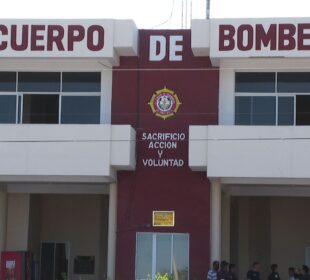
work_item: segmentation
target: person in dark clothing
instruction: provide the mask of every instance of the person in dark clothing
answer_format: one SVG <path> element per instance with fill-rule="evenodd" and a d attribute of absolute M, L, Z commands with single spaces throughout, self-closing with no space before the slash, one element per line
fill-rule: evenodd
<path fill-rule="evenodd" d="M 271 273 L 268 278 L 268 280 L 280 280 L 280 277 L 278 271 L 278 265 L 276 264 L 272 264 L 270 268 L 271 268 Z"/>
<path fill-rule="evenodd" d="M 259 269 L 260 271 L 260 266 L 258 262 L 254 262 L 252 266 L 252 268 L 249 272 L 248 270 L 247 276 L 247 280 L 260 280 L 260 276 Z"/>
<path fill-rule="evenodd" d="M 302 277 L 301 275 L 302 280 L 310 280 L 309 269 L 310 268 L 306 265 L 303 265 L 302 268 Z"/>
<path fill-rule="evenodd" d="M 301 269 L 297 268 L 296 267 L 294 276 L 296 280 L 298 279 L 299 280 L 303 280 L 303 274 Z"/>
<path fill-rule="evenodd" d="M 290 267 L 289 266 L 288 271 L 289 280 L 297 280 L 298 278 L 296 271 L 294 267 Z"/>
<path fill-rule="evenodd" d="M 219 269 L 217 276 L 217 280 L 228 280 L 228 263 L 225 261 L 221 261 L 220 267 L 220 271 Z"/>
<path fill-rule="evenodd" d="M 237 273 L 237 268 L 235 264 L 229 264 L 228 278 L 228 280 L 238 280 Z"/>

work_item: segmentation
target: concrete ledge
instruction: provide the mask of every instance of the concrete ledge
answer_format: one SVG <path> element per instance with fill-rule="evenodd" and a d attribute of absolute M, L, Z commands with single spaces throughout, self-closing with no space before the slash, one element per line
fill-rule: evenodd
<path fill-rule="evenodd" d="M 268 178 L 267 183 L 272 183 L 280 180 L 282 183 L 286 180 L 292 184 L 300 182 L 309 182 L 310 176 L 310 171 L 309 167 L 310 161 L 310 127 L 291 126 L 206 126 L 190 126 L 189 163 L 190 167 L 194 170 L 203 170 L 207 172 L 209 178 L 220 178 L 222 182 L 227 184 L 231 183 L 252 182 L 253 184 L 262 182 Z M 202 140 L 195 142 L 198 138 L 207 140 L 203 142 Z"/>
<path fill-rule="evenodd" d="M 0 125 L 0 177 L 9 181 L 18 181 L 22 180 L 26 181 L 33 180 L 37 181 L 37 178 L 60 181 L 73 182 L 85 182 L 85 179 L 96 182 L 111 182 L 116 180 L 116 170 L 131 170 L 135 168 L 135 131 L 128 125 L 121 126 L 113 125 Z"/>
<path fill-rule="evenodd" d="M 189 129 L 189 165 L 192 170 L 197 171 L 206 171 L 207 163 L 207 152 L 208 144 L 207 146 L 208 132 L 208 127 L 206 126 L 190 126 Z"/>

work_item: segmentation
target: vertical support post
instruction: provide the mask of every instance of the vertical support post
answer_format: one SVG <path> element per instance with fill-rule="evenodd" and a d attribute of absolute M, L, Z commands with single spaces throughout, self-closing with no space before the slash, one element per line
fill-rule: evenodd
<path fill-rule="evenodd" d="M 230 261 L 230 212 L 231 212 L 230 197 L 229 195 L 223 192 L 222 199 L 222 221 L 221 248 L 222 246 L 221 256 L 223 260 Z"/>
<path fill-rule="evenodd" d="M 216 180 L 211 182 L 211 197 L 210 195 L 211 201 L 210 200 L 211 210 L 211 235 L 210 245 L 211 251 L 210 253 L 211 261 L 218 260 L 222 259 L 221 258 L 221 186 L 220 182 Z"/>
<path fill-rule="evenodd" d="M 109 199 L 108 232 L 108 245 L 107 266 L 107 276 L 111 279 L 115 279 L 115 270 L 116 248 L 116 240 L 117 218 L 117 187 L 115 183 L 111 183 L 113 184 L 110 184 Z"/>
<path fill-rule="evenodd" d="M 28 251 L 29 226 L 30 194 L 14 194 L 10 193 L 7 197 L 7 220 L 6 243 L 6 251 Z"/>
<path fill-rule="evenodd" d="M 6 240 L 7 222 L 7 193 L 3 192 L 0 192 L 0 252 L 5 250 L 6 248 Z"/>

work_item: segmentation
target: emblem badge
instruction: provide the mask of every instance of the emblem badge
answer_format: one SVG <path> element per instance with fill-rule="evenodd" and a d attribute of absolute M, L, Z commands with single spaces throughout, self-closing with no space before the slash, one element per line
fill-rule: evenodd
<path fill-rule="evenodd" d="M 175 115 L 177 112 L 181 104 L 182 104 L 179 99 L 176 93 L 168 88 L 164 87 L 163 89 L 158 90 L 152 95 L 151 99 L 148 104 L 151 108 L 152 111 L 155 115 L 156 116 L 161 118 L 165 120 L 166 119 Z"/>

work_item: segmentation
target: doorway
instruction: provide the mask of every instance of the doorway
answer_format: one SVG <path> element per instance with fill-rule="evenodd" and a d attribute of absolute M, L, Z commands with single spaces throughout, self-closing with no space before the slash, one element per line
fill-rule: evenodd
<path fill-rule="evenodd" d="M 69 259 L 70 253 L 70 247 L 68 242 L 62 242 L 64 243 L 56 242 L 42 242 L 41 245 L 40 276 L 40 280 L 67 280 L 68 278 Z"/>

